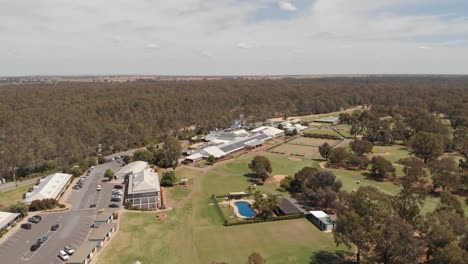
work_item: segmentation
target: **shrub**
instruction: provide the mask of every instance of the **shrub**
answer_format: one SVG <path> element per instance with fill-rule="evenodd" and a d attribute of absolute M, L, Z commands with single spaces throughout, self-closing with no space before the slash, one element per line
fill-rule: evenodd
<path fill-rule="evenodd" d="M 169 172 L 164 172 L 161 181 L 161 185 L 166 187 L 170 187 L 174 186 L 174 185 L 177 180 L 174 171 L 167 171 Z"/>

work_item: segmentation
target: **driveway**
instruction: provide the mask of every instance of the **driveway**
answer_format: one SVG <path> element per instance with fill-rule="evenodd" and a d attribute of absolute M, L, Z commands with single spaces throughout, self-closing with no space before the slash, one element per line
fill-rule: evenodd
<path fill-rule="evenodd" d="M 39 224 L 34 224 L 30 230 L 16 229 L 10 237 L 0 245 L 0 263 L 6 263 L 10 264 L 21 263 L 41 264 L 58 263 L 64 263 L 57 257 L 58 253 L 66 245 L 70 245 L 76 249 L 84 242 L 87 237 L 91 227 L 94 216 L 100 208 L 107 207 L 110 202 L 110 197 L 114 183 L 101 182 L 106 169 L 117 170 L 121 166 L 116 163 L 106 163 L 95 167 L 88 177 L 82 189 L 76 190 L 70 188 L 65 192 L 72 192 L 67 194 L 67 203 L 71 204 L 71 209 L 67 211 L 55 213 L 41 213 L 42 220 Z M 36 252 L 31 252 L 29 247 L 37 241 L 37 239 L 47 235 L 48 239 Z M 60 224 L 60 228 L 56 231 L 50 231 L 50 227 L 55 224 Z M 95 191 L 98 184 L 103 186 L 102 191 Z M 96 208 L 89 208 L 92 203 L 97 203 Z"/>

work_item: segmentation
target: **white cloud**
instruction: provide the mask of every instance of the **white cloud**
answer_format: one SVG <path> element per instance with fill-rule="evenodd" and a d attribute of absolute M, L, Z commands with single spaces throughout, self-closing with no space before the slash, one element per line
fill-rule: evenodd
<path fill-rule="evenodd" d="M 237 42 L 237 47 L 243 49 L 249 49 L 253 47 L 252 45 L 242 42 L 238 43 Z"/>
<path fill-rule="evenodd" d="M 279 1 L 278 4 L 279 8 L 285 11 L 295 11 L 297 10 L 296 5 L 295 7 L 292 3 L 285 1 Z"/>
<path fill-rule="evenodd" d="M 146 48 L 151 49 L 156 49 L 160 48 L 160 45 L 153 43 L 149 43 L 145 45 Z"/>
<path fill-rule="evenodd" d="M 430 50 L 433 48 L 430 46 L 420 46 L 417 48 L 421 49 L 426 50 Z"/>
<path fill-rule="evenodd" d="M 466 17 L 428 14 L 402 14 L 397 10 L 409 10 L 413 7 L 426 6 L 441 0 L 359 0 L 359 4 L 349 0 L 322 0 L 306 1 L 309 5 L 294 6 L 295 0 L 208 1 L 204 0 L 153 1 L 143 0 L 104 0 L 98 1 L 28 0 L 16 1 L 0 0 L 0 36 L 0 75 L 24 74 L 121 74 L 130 73 L 153 74 L 311 74 L 330 73 L 468 73 L 466 65 L 468 58 L 468 21 Z M 255 19 L 259 13 L 265 14 L 265 6 L 277 5 L 281 8 L 280 3 L 293 3 L 285 9 L 295 9 L 301 15 L 288 18 Z M 149 51 L 156 51 L 162 47 L 165 51 L 157 61 L 148 56 Z M 419 47 L 432 47 L 431 52 L 414 52 Z M 35 45 L 30 45 L 30 39 L 35 39 Z M 460 0 L 445 0 L 452 3 Z"/>

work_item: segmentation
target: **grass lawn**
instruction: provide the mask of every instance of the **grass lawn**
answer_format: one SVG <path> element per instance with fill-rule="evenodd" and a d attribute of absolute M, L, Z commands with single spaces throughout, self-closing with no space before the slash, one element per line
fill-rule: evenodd
<path fill-rule="evenodd" d="M 6 192 L 0 193 L 0 211 L 2 211 L 6 210 L 12 205 L 18 202 L 23 200 L 23 194 L 27 192 L 29 188 L 34 186 L 34 184 L 30 185 L 29 185 L 17 188 Z"/>
<path fill-rule="evenodd" d="M 255 154 L 248 154 L 234 161 L 220 164 L 201 178 L 200 190 L 181 208 L 168 213 L 168 218 L 163 222 L 158 222 L 155 218 L 156 213 L 146 213 L 132 212 L 121 215 L 121 229 L 99 257 L 98 264 L 119 263 L 132 263 L 138 260 L 144 263 L 210 263 L 214 261 L 226 261 L 230 263 L 244 263 L 252 252 L 257 251 L 271 263 L 308 263 L 313 252 L 319 250 L 336 250 L 331 234 L 321 232 L 312 224 L 305 219 L 300 219 L 227 227 L 222 226 L 221 219 L 214 205 L 210 205 L 210 197 L 212 193 L 222 193 L 245 190 L 250 184 L 244 174 L 249 173 L 247 166 Z M 274 170 L 273 174 L 291 175 L 306 165 L 313 165 L 315 161 L 291 160 L 283 156 L 267 153 L 261 153 L 270 159 Z"/>
<path fill-rule="evenodd" d="M 350 132 L 351 126 L 352 125 L 346 124 L 339 124 L 341 125 L 337 125 L 333 127 L 338 130 L 342 134 L 346 137 L 348 138 L 352 138 L 353 136 L 353 134 L 352 136 Z"/>
<path fill-rule="evenodd" d="M 181 200 L 189 194 L 192 188 L 194 179 L 202 174 L 202 170 L 192 169 L 188 167 L 181 167 L 176 170 L 176 173 L 177 183 L 179 183 L 181 179 L 188 179 L 190 184 L 186 187 L 185 187 L 178 185 L 174 185 L 176 186 L 166 188 L 167 192 L 167 197 L 169 205 L 173 205 L 177 202 Z"/>
<path fill-rule="evenodd" d="M 393 145 L 391 146 L 376 146 L 373 148 L 373 152 L 370 156 L 371 159 L 373 155 L 374 156 L 379 155 L 392 162 L 392 163 L 396 163 L 398 160 L 412 156 L 408 151 L 406 147 L 405 146 L 397 145 Z"/>

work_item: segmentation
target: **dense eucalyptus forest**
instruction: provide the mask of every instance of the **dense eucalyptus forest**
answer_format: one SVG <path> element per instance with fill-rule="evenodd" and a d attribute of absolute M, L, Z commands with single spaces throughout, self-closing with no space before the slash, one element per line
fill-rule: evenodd
<path fill-rule="evenodd" d="M 386 113 L 389 108 L 399 107 L 420 108 L 431 112 L 444 113 L 450 120 L 453 127 L 468 126 L 468 77 L 421 77 L 382 77 L 252 80 L 173 81 L 167 82 L 143 81 L 123 83 L 74 83 L 6 85 L 0 86 L 1 162 L 1 176 L 10 180 L 14 171 L 20 177 L 53 167 L 67 165 L 97 154 L 99 143 L 105 151 L 118 151 L 143 145 L 160 140 L 166 135 L 180 131 L 184 128 L 194 125 L 199 131 L 228 126 L 242 113 L 250 120 L 261 120 L 275 116 L 302 115 L 335 111 L 348 107 L 368 104 Z"/>

